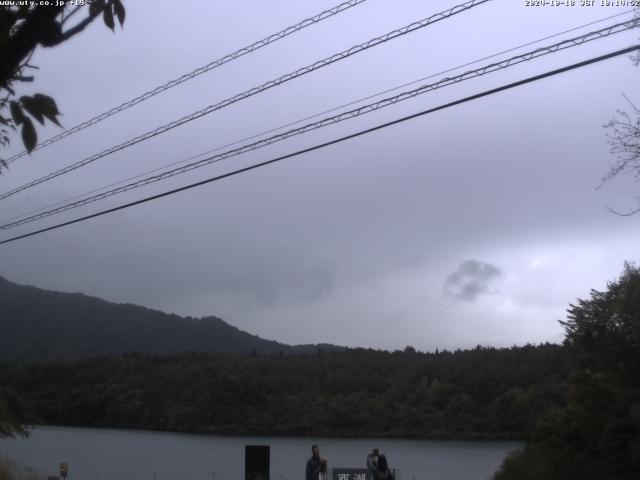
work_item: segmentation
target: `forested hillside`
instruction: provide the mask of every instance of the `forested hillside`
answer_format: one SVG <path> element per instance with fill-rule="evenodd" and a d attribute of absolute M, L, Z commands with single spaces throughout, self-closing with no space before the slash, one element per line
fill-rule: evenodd
<path fill-rule="evenodd" d="M 21 393 L 45 422 L 51 424 L 133 428 L 232 434 L 358 436 L 390 436 L 436 438 L 523 438 L 541 413 L 562 403 L 565 397 L 564 381 L 569 368 L 565 349 L 557 345 L 548 344 L 505 349 L 483 348 L 455 352 L 419 353 L 410 348 L 394 352 L 357 349 L 308 355 L 225 355 L 183 354 L 167 357 L 134 354 L 116 358 L 98 358 L 74 362 L 53 362 L 0 366 L 0 382 Z"/>
<path fill-rule="evenodd" d="M 279 352 L 290 353 L 316 351 L 317 345 L 293 346 L 267 340 L 240 330 L 213 316 L 198 319 L 189 317 L 185 318 L 130 304 L 117 304 L 77 293 L 73 294 L 49 291 L 15 284 L 0 277 L 0 303 L 2 310 L 0 317 L 0 361 L 20 361 L 72 359 L 100 356 L 113 356 L 133 352 L 157 354 L 173 354 L 185 351 L 217 353 L 249 353 L 253 351 L 260 353 Z M 339 348 L 325 345 L 325 348 Z"/>

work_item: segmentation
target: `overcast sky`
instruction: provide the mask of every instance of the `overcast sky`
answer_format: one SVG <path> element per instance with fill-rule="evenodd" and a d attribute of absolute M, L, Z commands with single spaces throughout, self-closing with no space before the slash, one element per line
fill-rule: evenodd
<path fill-rule="evenodd" d="M 559 323 L 569 304 L 616 278 L 626 261 L 638 260 L 640 216 L 624 218 L 606 212 L 607 205 L 623 211 L 634 206 L 640 185 L 626 176 L 596 189 L 615 157 L 610 154 L 603 126 L 617 111 L 628 107 L 622 93 L 640 104 L 639 70 L 624 56 L 415 119 L 362 137 L 150 203 L 0 247 L 0 274 L 12 281 L 60 291 L 80 292 L 117 302 L 129 302 L 183 315 L 215 315 L 240 328 L 283 343 L 330 343 L 392 349 L 412 345 L 421 350 L 562 340 Z M 556 33 L 626 11 L 623 7 L 527 7 L 524 0 L 495 0 L 282 85 L 0 202 L 0 217 L 6 219 L 192 156 L 282 125 Z M 100 21 L 60 47 L 38 51 L 31 62 L 39 66 L 34 84 L 23 86 L 19 94 L 41 92 L 55 96 L 67 128 L 193 69 L 337 4 L 338 0 L 306 1 L 185 2 L 128 0 L 125 28 L 112 33 Z M 0 181 L 3 192 L 194 111 L 364 41 L 456 5 L 457 1 L 369 0 L 359 6 L 215 70 L 18 161 Z M 64 214 L 3 233 L 4 238 L 97 211 L 354 132 L 513 81 L 638 43 L 639 29 L 614 36 L 429 93 L 409 101 Z M 631 18 L 627 14 L 497 57 L 501 59 Z M 59 128 L 39 129 L 41 139 L 59 133 Z M 21 142 L 15 137 L 6 157 L 20 150 Z M 453 72 L 480 67 L 492 59 Z"/>

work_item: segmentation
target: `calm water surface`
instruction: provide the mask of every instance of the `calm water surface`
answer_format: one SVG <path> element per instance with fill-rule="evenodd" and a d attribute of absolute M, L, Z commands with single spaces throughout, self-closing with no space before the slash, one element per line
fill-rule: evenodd
<path fill-rule="evenodd" d="M 311 443 L 319 443 L 322 457 L 328 459 L 330 467 L 365 468 L 366 452 L 376 447 L 386 454 L 391 466 L 398 470 L 398 480 L 484 480 L 491 476 L 507 453 L 520 445 L 515 442 L 481 442 L 368 439 L 291 438 L 265 437 L 227 437 L 128 430 L 52 427 L 37 427 L 28 439 L 0 440 L 0 453 L 23 465 L 27 465 L 47 475 L 57 475 L 59 462 L 69 463 L 69 480 L 239 480 L 244 478 L 244 445 L 271 445 L 271 480 L 303 480 L 305 463 L 310 454 Z"/>

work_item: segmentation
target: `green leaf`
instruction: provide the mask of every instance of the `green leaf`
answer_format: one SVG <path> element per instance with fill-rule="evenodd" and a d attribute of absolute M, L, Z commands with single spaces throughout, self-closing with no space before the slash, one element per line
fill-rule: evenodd
<path fill-rule="evenodd" d="M 20 101 L 25 110 L 41 124 L 44 125 L 44 118 L 41 112 L 39 102 L 32 97 L 22 96 L 20 99 Z"/>
<path fill-rule="evenodd" d="M 113 31 L 115 31 L 115 25 L 114 20 L 113 13 L 109 5 L 103 11 L 103 17 L 105 25 Z"/>
<path fill-rule="evenodd" d="M 56 117 L 61 114 L 60 113 L 54 100 L 54 99 L 46 95 L 40 94 L 38 93 L 33 96 L 33 100 L 37 103 L 38 107 L 38 111 L 48 119 L 57 125 L 61 127 L 61 125 Z"/>
<path fill-rule="evenodd" d="M 125 9 L 121 1 L 119 0 L 114 0 L 113 8 L 116 15 L 121 26 L 122 27 L 125 20 Z"/>
<path fill-rule="evenodd" d="M 45 105 L 47 111 L 52 115 L 60 115 L 60 113 L 55 102 L 53 98 L 49 96 L 42 94 L 38 93 L 32 96 L 35 100 Z"/>
<path fill-rule="evenodd" d="M 23 120 L 23 125 L 21 134 L 24 145 L 28 152 L 31 153 L 35 147 L 37 143 L 37 133 L 31 120 L 27 116 Z"/>
<path fill-rule="evenodd" d="M 26 119 L 22 110 L 22 109 L 18 103 L 19 102 L 11 101 L 10 104 L 10 109 L 14 122 L 19 125 L 20 124 Z"/>

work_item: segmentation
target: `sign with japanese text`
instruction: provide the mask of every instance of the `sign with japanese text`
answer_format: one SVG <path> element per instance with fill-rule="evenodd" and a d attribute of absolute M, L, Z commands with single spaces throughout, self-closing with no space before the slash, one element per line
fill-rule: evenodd
<path fill-rule="evenodd" d="M 332 480 L 374 480 L 371 473 L 367 468 L 362 469 L 346 468 L 333 468 L 333 473 Z"/>

